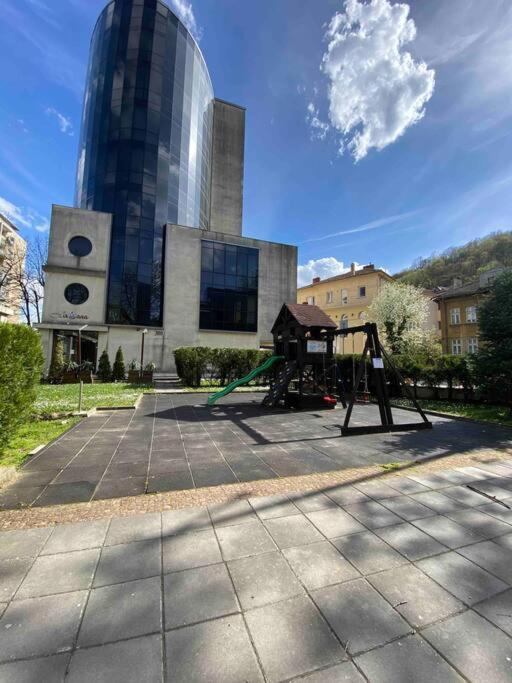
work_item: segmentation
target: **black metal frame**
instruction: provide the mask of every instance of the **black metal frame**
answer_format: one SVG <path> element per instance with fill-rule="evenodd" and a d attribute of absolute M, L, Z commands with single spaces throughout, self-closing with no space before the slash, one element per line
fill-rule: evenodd
<path fill-rule="evenodd" d="M 348 405 L 344 423 L 341 429 L 343 436 L 427 429 L 432 429 L 432 424 L 427 417 L 390 357 L 386 352 L 379 339 L 377 325 L 373 323 L 367 323 L 361 326 L 336 330 L 335 336 L 347 336 L 351 334 L 361 333 L 366 334 L 366 341 L 353 388 L 352 394 Z M 367 357 L 370 353 L 371 364 L 381 421 L 381 425 L 372 425 L 361 427 L 349 427 L 354 404 L 357 398 L 357 391 L 364 373 Z M 411 400 L 422 419 L 422 422 L 401 424 L 394 423 L 384 367 L 384 359 L 386 361 L 398 380 L 407 397 Z"/>

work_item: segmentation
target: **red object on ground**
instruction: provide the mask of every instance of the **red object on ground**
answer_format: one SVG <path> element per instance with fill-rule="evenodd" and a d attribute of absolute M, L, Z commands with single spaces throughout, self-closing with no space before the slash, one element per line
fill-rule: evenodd
<path fill-rule="evenodd" d="M 323 401 L 328 404 L 331 405 L 337 405 L 337 400 L 336 398 L 332 396 L 327 395 L 323 397 Z"/>

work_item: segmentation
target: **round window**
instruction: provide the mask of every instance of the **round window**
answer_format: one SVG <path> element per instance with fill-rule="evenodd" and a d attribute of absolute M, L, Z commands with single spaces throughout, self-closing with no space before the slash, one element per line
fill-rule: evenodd
<path fill-rule="evenodd" d="M 87 238 L 82 236 L 75 236 L 69 241 L 68 246 L 70 252 L 75 256 L 80 257 L 84 257 L 90 254 L 92 250 L 92 245 L 91 241 Z"/>
<path fill-rule="evenodd" d="M 88 300 L 89 296 L 89 292 L 87 288 L 83 285 L 79 283 L 74 283 L 69 285 L 65 288 L 64 295 L 66 299 L 70 304 L 75 305 L 79 305 L 84 303 Z"/>

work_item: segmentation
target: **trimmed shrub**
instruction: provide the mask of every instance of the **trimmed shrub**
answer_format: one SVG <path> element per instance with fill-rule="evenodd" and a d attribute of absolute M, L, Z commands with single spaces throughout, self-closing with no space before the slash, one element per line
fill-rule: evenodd
<path fill-rule="evenodd" d="M 61 381 L 63 373 L 65 369 L 64 356 L 64 346 L 63 339 L 59 336 L 57 336 L 53 345 L 52 356 L 48 374 L 48 380 L 52 383 L 56 383 Z"/>
<path fill-rule="evenodd" d="M 107 350 L 105 348 L 100 357 L 98 365 L 98 376 L 101 381 L 107 382 L 111 380 L 112 376 L 112 370 Z"/>
<path fill-rule="evenodd" d="M 3 451 L 14 436 L 17 429 L 30 419 L 36 395 L 37 386 L 40 381 L 44 360 L 39 334 L 30 327 L 5 323 L 0 323 L 0 451 Z"/>
<path fill-rule="evenodd" d="M 221 386 L 225 386 L 234 380 L 242 378 L 261 365 L 273 354 L 269 351 L 262 351 L 250 349 L 216 348 L 198 347 L 177 348 L 174 352 L 177 373 L 182 383 L 187 386 L 196 387 L 200 386 L 202 380 L 217 381 Z M 266 373 L 257 379 L 263 383 L 268 383 L 270 373 Z"/>
<path fill-rule="evenodd" d="M 115 381 L 124 381 L 126 376 L 126 372 L 123 353 L 121 347 L 119 347 L 116 353 L 115 359 L 112 372 L 112 379 Z"/>

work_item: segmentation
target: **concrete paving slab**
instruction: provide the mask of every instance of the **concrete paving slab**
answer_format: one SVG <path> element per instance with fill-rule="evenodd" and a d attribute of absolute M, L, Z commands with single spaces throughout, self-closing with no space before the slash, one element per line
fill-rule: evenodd
<path fill-rule="evenodd" d="M 380 501 L 384 506 L 405 520 L 410 521 L 427 517 L 433 516 L 437 513 L 431 509 L 412 499 L 408 496 L 404 495 L 404 496 L 390 498 Z"/>
<path fill-rule="evenodd" d="M 0 662 L 5 662 L 10 660 L 34 657 L 61 653 L 71 649 L 74 642 L 87 596 L 87 591 L 77 592 L 11 602 L 0 619 Z"/>
<path fill-rule="evenodd" d="M 221 550 L 224 560 L 228 561 L 245 557 L 257 555 L 275 550 L 276 546 L 270 535 L 263 525 L 259 522 L 244 525 L 240 525 L 227 527 L 217 527 L 216 531 Z"/>
<path fill-rule="evenodd" d="M 161 630 L 161 579 L 157 577 L 93 589 L 91 592 L 79 634 L 78 643 L 80 647 L 96 645 L 153 633 Z"/>
<path fill-rule="evenodd" d="M 327 541 L 292 548 L 284 549 L 283 553 L 296 575 L 308 590 L 312 590 L 354 579 L 360 576 L 359 572 Z"/>
<path fill-rule="evenodd" d="M 483 537 L 479 534 L 458 524 L 444 516 L 439 515 L 431 518 L 414 520 L 412 523 L 423 531 L 431 536 L 441 543 L 452 549 L 458 548 L 473 543 L 481 541 Z"/>
<path fill-rule="evenodd" d="M 499 537 L 494 539 L 494 542 L 510 550 L 512 550 L 512 533 L 511 533 Z"/>
<path fill-rule="evenodd" d="M 300 511 L 286 495 L 275 495 L 273 496 L 264 496 L 249 499 L 249 502 L 260 519 L 269 519 L 300 514 Z"/>
<path fill-rule="evenodd" d="M 436 649 L 456 668 L 471 681 L 484 681 L 488 683 L 503 683 L 512 679 L 512 640 L 501 631 L 492 625 L 480 616 L 470 610 L 464 613 L 432 626 L 423 631 L 423 635 L 430 643 Z"/>
<path fill-rule="evenodd" d="M 324 538 L 316 528 L 304 516 L 290 516 L 277 519 L 264 520 L 265 526 L 272 536 L 275 542 L 281 549 L 295 546 L 304 545 L 318 541 L 324 540 Z"/>
<path fill-rule="evenodd" d="M 217 540 L 212 530 L 207 530 L 167 537 L 163 540 L 163 561 L 164 573 L 189 569 L 221 562 L 222 558 Z"/>
<path fill-rule="evenodd" d="M 368 574 L 396 567 L 406 563 L 408 561 L 371 531 L 335 539 L 333 543 L 347 560 L 348 559 L 362 574 Z"/>
<path fill-rule="evenodd" d="M 471 546 L 459 549 L 459 553 L 479 566 L 496 576 L 510 585 L 512 585 L 512 551 L 496 544 L 492 541 L 485 541 Z"/>
<path fill-rule="evenodd" d="M 465 609 L 463 604 L 413 565 L 408 565 L 369 576 L 368 580 L 409 623 L 416 628 L 420 628 Z"/>
<path fill-rule="evenodd" d="M 164 511 L 162 514 L 162 533 L 163 537 L 191 532 L 211 529 L 212 527 L 207 508 L 186 508 L 180 510 Z"/>
<path fill-rule="evenodd" d="M 370 498 L 353 486 L 347 485 L 344 485 L 330 488 L 325 491 L 326 495 L 333 500 L 340 506 L 345 506 L 364 502 L 368 502 Z"/>
<path fill-rule="evenodd" d="M 358 657 L 356 661 L 370 681 L 376 681 L 383 683 L 430 683 L 436 681 L 447 683 L 463 683 L 463 679 L 427 642 L 417 635 L 413 635 L 389 644 Z"/>
<path fill-rule="evenodd" d="M 109 519 L 87 522 L 81 522 L 74 524 L 59 525 L 54 528 L 50 538 L 45 545 L 41 553 L 42 555 L 62 553 L 99 547 L 103 545 L 109 524 Z"/>
<path fill-rule="evenodd" d="M 465 486 L 455 486 L 443 490 L 443 495 L 448 496 L 469 507 L 476 507 L 487 504 L 489 503 L 489 499 L 479 494 Z"/>
<path fill-rule="evenodd" d="M 218 564 L 165 575 L 164 582 L 165 625 L 166 630 L 224 616 L 240 611 L 231 580 L 224 564 Z"/>
<path fill-rule="evenodd" d="M 345 511 L 338 507 L 332 509 L 322 510 L 306 514 L 307 518 L 328 538 L 334 538 L 361 532 L 366 531 L 365 527 Z"/>
<path fill-rule="evenodd" d="M 120 544 L 103 548 L 94 579 L 94 587 L 119 583 L 156 576 L 161 574 L 161 540 L 157 538 L 146 541 L 142 541 L 126 544 Z"/>
<path fill-rule="evenodd" d="M 425 506 L 430 508 L 439 514 L 445 514 L 449 512 L 455 512 L 467 509 L 466 505 L 439 491 L 429 491 L 412 495 L 411 498 Z"/>
<path fill-rule="evenodd" d="M 123 681 L 123 683 L 161 683 L 163 679 L 162 654 L 162 640 L 160 635 L 152 635 L 97 647 L 77 650 L 73 655 L 66 681 L 73 683 L 111 683 L 115 681 Z"/>
<path fill-rule="evenodd" d="M 317 590 L 312 593 L 313 599 L 347 650 L 352 655 L 384 644 L 411 632 L 411 628 L 393 608 L 363 579 L 359 579 L 350 582 Z"/>
<path fill-rule="evenodd" d="M 260 683 L 264 680 L 244 624 L 242 617 L 236 615 L 166 632 L 167 683 L 239 683 Z"/>
<path fill-rule="evenodd" d="M 468 605 L 472 605 L 503 591 L 507 589 L 507 584 L 492 575 L 469 560 L 454 552 L 449 552 L 442 555 L 422 560 L 416 563 L 419 568 L 449 592 Z"/>
<path fill-rule="evenodd" d="M 22 557 L 36 557 L 52 532 L 52 528 L 44 528 L 42 529 L 34 529 L 19 531 L 8 531 L 0 532 L 0 560 L 10 559 Z"/>
<path fill-rule="evenodd" d="M 125 544 L 137 541 L 150 540 L 161 537 L 161 517 L 160 513 L 156 513 L 122 518 L 113 518 L 105 540 L 105 545 Z"/>
<path fill-rule="evenodd" d="M 401 523 L 402 518 L 396 515 L 381 504 L 375 501 L 372 501 L 348 506 L 343 508 L 359 521 L 370 529 L 374 529 Z"/>
<path fill-rule="evenodd" d="M 355 483 L 353 486 L 371 498 L 377 500 L 383 500 L 383 499 L 396 497 L 397 493 L 395 489 L 384 482 L 376 480 L 366 481 L 368 482 Z"/>
<path fill-rule="evenodd" d="M 53 505 L 70 504 L 90 501 L 96 487 L 96 483 L 88 481 L 80 481 L 80 482 L 57 484 L 52 484 L 48 486 L 36 500 L 33 504 L 34 507 L 44 507 Z"/>
<path fill-rule="evenodd" d="M 10 601 L 13 596 L 25 577 L 33 562 L 32 558 L 23 557 L 14 559 L 0 561 L 0 602 L 5 602 Z"/>
<path fill-rule="evenodd" d="M 246 615 L 246 621 L 268 681 L 272 683 L 295 677 L 327 665 L 339 662 L 346 658 L 344 651 L 308 597 L 299 596 L 286 601 L 249 611 Z"/>
<path fill-rule="evenodd" d="M 491 503 L 479 507 L 479 510 L 496 518 L 502 521 L 512 525 L 512 509 L 506 508 L 496 503 Z"/>
<path fill-rule="evenodd" d="M 510 636 L 512 636 L 512 590 L 496 595 L 473 606 L 473 610 L 492 622 Z"/>
<path fill-rule="evenodd" d="M 512 532 L 512 526 L 476 509 L 469 509 L 469 510 L 452 513 L 446 513 L 447 516 L 458 524 L 478 533 L 481 537 L 489 539 Z"/>
<path fill-rule="evenodd" d="M 229 570 L 239 599 L 243 609 L 246 610 L 287 599 L 303 593 L 303 589 L 286 562 L 280 553 L 274 552 L 268 554 L 233 561 L 228 563 Z"/>
<path fill-rule="evenodd" d="M 293 683 L 297 683 L 301 682 L 308 683 L 364 683 L 365 679 L 351 662 L 345 662 L 336 666 L 327 668 L 299 678 L 293 679 Z"/>
<path fill-rule="evenodd" d="M 70 656 L 69 653 L 47 657 L 29 660 L 23 660 L 0 665 L 0 681 L 3 683 L 32 683 L 50 681 L 53 683 L 63 683 Z"/>
<path fill-rule="evenodd" d="M 213 522 L 215 526 L 227 526 L 249 524 L 257 521 L 257 518 L 248 501 L 241 500 L 230 503 L 226 503 L 212 506 L 208 508 Z"/>
<path fill-rule="evenodd" d="M 443 545 L 430 536 L 408 522 L 398 525 L 377 529 L 374 533 L 400 553 L 405 556 L 408 560 L 413 561 L 441 553 L 447 550 L 447 547 Z"/>
<path fill-rule="evenodd" d="M 305 513 L 317 511 L 336 507 L 336 503 L 330 498 L 322 492 L 313 492 L 309 493 L 292 493 L 289 495 L 290 499 L 294 502 L 298 509 Z"/>

